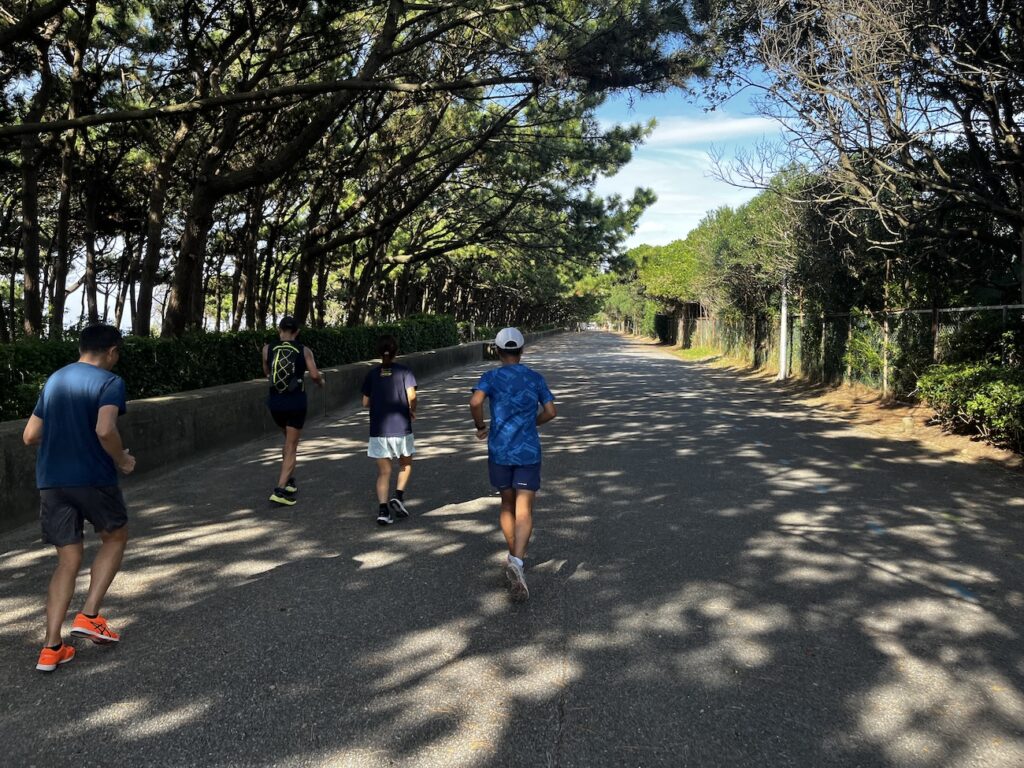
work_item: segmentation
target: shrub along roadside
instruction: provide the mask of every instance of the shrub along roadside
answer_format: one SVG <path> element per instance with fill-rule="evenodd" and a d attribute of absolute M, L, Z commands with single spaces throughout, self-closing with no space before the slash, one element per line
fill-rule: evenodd
<path fill-rule="evenodd" d="M 259 378 L 263 375 L 260 354 L 262 345 L 277 338 L 277 331 L 245 331 L 240 333 L 196 334 L 176 339 L 126 337 L 120 361 L 114 371 L 125 379 L 129 398 L 140 399 Z M 392 332 L 399 340 L 400 353 L 412 353 L 454 345 L 459 342 L 456 322 L 450 317 L 414 316 L 394 324 L 302 330 L 298 339 L 313 349 L 319 367 L 331 367 L 373 358 L 376 353 L 376 340 L 381 335 Z M 0 346 L 0 421 L 27 417 L 31 413 L 46 378 L 59 368 L 78 359 L 77 341 L 47 341 L 26 340 Z"/>
<path fill-rule="evenodd" d="M 948 430 L 979 434 L 996 444 L 1018 451 L 1024 451 L 1024 368 L 1003 366 L 994 362 L 935 365 L 918 379 L 918 394 L 936 411 L 938 421 Z"/>

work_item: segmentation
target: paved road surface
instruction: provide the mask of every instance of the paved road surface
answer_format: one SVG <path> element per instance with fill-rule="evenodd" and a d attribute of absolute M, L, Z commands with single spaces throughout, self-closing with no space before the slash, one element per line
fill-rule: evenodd
<path fill-rule="evenodd" d="M 76 660 L 49 677 L 32 670 L 41 637 L 42 599 L 52 560 L 30 527 L 0 539 L 0 737 L 7 766 L 274 766 L 871 766 L 1011 768 L 1024 765 L 1024 496 L 1019 474 L 956 462 L 911 442 L 879 439 L 796 403 L 761 383 L 681 362 L 655 349 L 592 333 L 554 338 L 527 352 L 557 394 L 560 417 L 544 428 L 545 477 L 528 571 L 533 598 L 523 607 L 509 604 L 499 566 L 503 548 L 482 445 L 475 442 L 465 402 L 483 365 L 424 385 L 409 521 L 381 530 L 374 524 L 373 465 L 364 455 L 365 415 L 349 411 L 309 429 L 300 457 L 301 503 L 288 511 L 267 507 L 278 441 L 263 440 L 135 482 L 125 490 L 135 517 L 129 554 L 105 609 L 124 641 L 113 650 L 79 642 Z"/>

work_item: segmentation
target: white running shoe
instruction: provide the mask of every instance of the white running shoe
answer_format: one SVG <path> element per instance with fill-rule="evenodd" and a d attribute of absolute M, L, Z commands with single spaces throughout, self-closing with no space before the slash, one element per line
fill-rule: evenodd
<path fill-rule="evenodd" d="M 529 597 L 529 592 L 524 575 L 523 568 L 513 561 L 507 560 L 505 567 L 505 573 L 506 577 L 510 583 L 511 595 L 511 599 L 515 602 L 525 602 Z"/>

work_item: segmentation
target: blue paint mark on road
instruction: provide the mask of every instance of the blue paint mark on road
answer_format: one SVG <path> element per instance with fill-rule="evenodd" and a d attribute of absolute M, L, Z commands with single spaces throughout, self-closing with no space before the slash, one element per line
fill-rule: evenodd
<path fill-rule="evenodd" d="M 954 590 L 959 595 L 965 599 L 976 603 L 980 601 L 976 594 L 964 585 L 954 580 L 946 581 L 946 585 Z"/>
<path fill-rule="evenodd" d="M 866 526 L 870 532 L 874 534 L 879 535 L 886 533 L 886 528 L 878 524 L 871 523 Z"/>

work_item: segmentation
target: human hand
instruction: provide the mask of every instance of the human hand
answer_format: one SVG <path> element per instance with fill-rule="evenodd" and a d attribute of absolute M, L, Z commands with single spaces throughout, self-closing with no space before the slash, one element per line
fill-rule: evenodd
<path fill-rule="evenodd" d="M 482 428 L 476 430 L 476 436 L 478 440 L 483 440 L 487 438 L 490 429 L 486 425 Z"/>
<path fill-rule="evenodd" d="M 128 475 L 132 473 L 136 465 L 136 461 L 135 457 L 131 455 L 128 449 L 124 449 L 122 458 L 119 464 L 119 468 L 123 475 Z"/>

